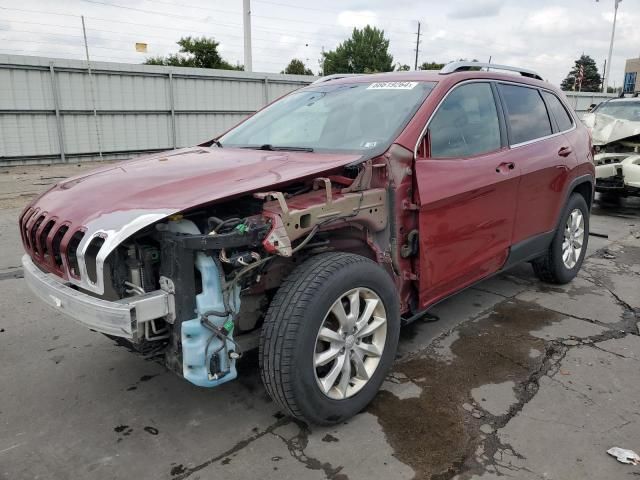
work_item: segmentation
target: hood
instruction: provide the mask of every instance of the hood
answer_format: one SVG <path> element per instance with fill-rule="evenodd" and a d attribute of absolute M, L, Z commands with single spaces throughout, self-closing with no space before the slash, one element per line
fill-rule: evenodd
<path fill-rule="evenodd" d="M 277 185 L 303 178 L 317 176 L 361 159 L 360 155 L 306 153 L 302 152 L 276 152 L 241 149 L 195 147 L 147 156 L 101 168 L 60 182 L 35 200 L 23 213 L 20 226 L 26 250 L 41 267 L 56 274 L 85 289 L 101 294 L 105 291 L 101 275 L 95 283 L 89 282 L 84 260 L 93 239 L 100 236 L 104 241 L 95 257 L 96 264 L 99 271 L 110 252 L 132 234 L 170 215 L 194 207 L 250 192 L 277 188 Z M 72 271 L 66 259 L 61 266 L 53 263 L 54 255 L 42 256 L 40 252 L 50 248 L 51 240 L 66 228 L 60 241 L 62 255 L 65 259 L 73 249 L 79 261 L 79 272 Z M 82 236 L 78 244 L 71 247 L 73 234 Z"/>
<path fill-rule="evenodd" d="M 596 112 L 585 114 L 583 118 L 583 123 L 588 127 L 591 132 L 594 145 L 604 145 L 630 137 L 640 135 L 640 122 L 615 118 L 609 115 Z"/>
<path fill-rule="evenodd" d="M 314 175 L 346 165 L 361 157 L 357 155 L 320 154 L 301 152 L 275 152 L 246 149 L 228 149 L 195 147 L 147 156 L 101 168 L 61 181 L 35 201 L 34 205 L 76 225 L 86 225 L 96 218 L 114 212 L 161 210 L 172 213 L 248 192 L 271 188 L 275 185 Z"/>

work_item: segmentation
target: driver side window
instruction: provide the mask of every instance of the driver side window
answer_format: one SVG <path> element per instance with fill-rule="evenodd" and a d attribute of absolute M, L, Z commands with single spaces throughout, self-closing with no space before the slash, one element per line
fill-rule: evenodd
<path fill-rule="evenodd" d="M 446 98 L 439 108 L 429 125 L 430 153 L 432 158 L 460 158 L 474 156 L 494 151 L 501 148 L 499 119 L 494 98 L 490 84 L 477 82 L 463 85 L 454 89 Z"/>

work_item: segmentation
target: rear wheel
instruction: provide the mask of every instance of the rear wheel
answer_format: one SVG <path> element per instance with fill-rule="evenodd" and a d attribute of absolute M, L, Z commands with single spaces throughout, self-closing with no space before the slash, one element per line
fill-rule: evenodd
<path fill-rule="evenodd" d="M 546 254 L 532 262 L 535 274 L 543 281 L 558 284 L 564 284 L 570 282 L 577 274 L 583 262 L 588 241 L 589 227 L 589 212 L 584 196 L 573 192 L 566 206 L 558 229 Z"/>
<path fill-rule="evenodd" d="M 314 257 L 300 266 L 285 280 L 272 301 L 262 331 L 259 356 L 262 378 L 268 393 L 288 414 L 310 423 L 331 424 L 340 422 L 358 413 L 373 399 L 393 361 L 397 346 L 400 322 L 399 307 L 395 286 L 388 274 L 377 264 L 361 256 L 344 253 L 329 253 Z"/>

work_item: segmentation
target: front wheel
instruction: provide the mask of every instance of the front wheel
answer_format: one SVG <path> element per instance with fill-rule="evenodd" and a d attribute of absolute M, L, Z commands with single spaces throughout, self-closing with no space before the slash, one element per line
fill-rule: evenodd
<path fill-rule="evenodd" d="M 326 425 L 340 422 L 358 413 L 373 399 L 393 362 L 398 342 L 400 322 L 399 304 L 395 286 L 390 277 L 380 266 L 365 257 L 346 253 L 327 253 L 312 258 L 297 268 L 282 284 L 271 303 L 262 329 L 259 358 L 263 382 L 269 395 L 289 414 L 306 422 Z"/>
<path fill-rule="evenodd" d="M 570 282 L 577 274 L 583 262 L 587 247 L 589 231 L 589 211 L 584 196 L 574 192 L 570 197 L 563 213 L 559 227 L 546 254 L 532 262 L 535 274 L 542 280 L 549 283 L 562 284 Z"/>

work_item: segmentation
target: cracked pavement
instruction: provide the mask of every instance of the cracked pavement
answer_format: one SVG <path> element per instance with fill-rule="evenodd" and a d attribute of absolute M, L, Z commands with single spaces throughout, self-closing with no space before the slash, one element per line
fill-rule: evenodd
<path fill-rule="evenodd" d="M 398 360 L 371 407 L 344 424 L 329 428 L 309 427 L 283 416 L 265 394 L 258 375 L 256 355 L 249 354 L 240 364 L 240 379 L 213 390 L 200 389 L 185 382 L 158 365 L 135 356 L 107 339 L 49 311 L 32 297 L 21 277 L 19 236 L 15 224 L 20 205 L 56 179 L 86 167 L 18 167 L 0 176 L 0 479 L 102 479 L 125 478 L 183 480 L 263 478 L 356 479 L 552 479 L 624 479 L 640 475 L 640 466 L 623 465 L 605 453 L 612 445 L 640 452 L 640 200 L 626 200 L 619 206 L 595 203 L 591 229 L 610 238 L 590 236 L 589 255 L 578 278 L 567 286 L 550 286 L 538 282 L 527 264 L 476 285 L 434 307 L 430 316 L 403 329 Z"/>

